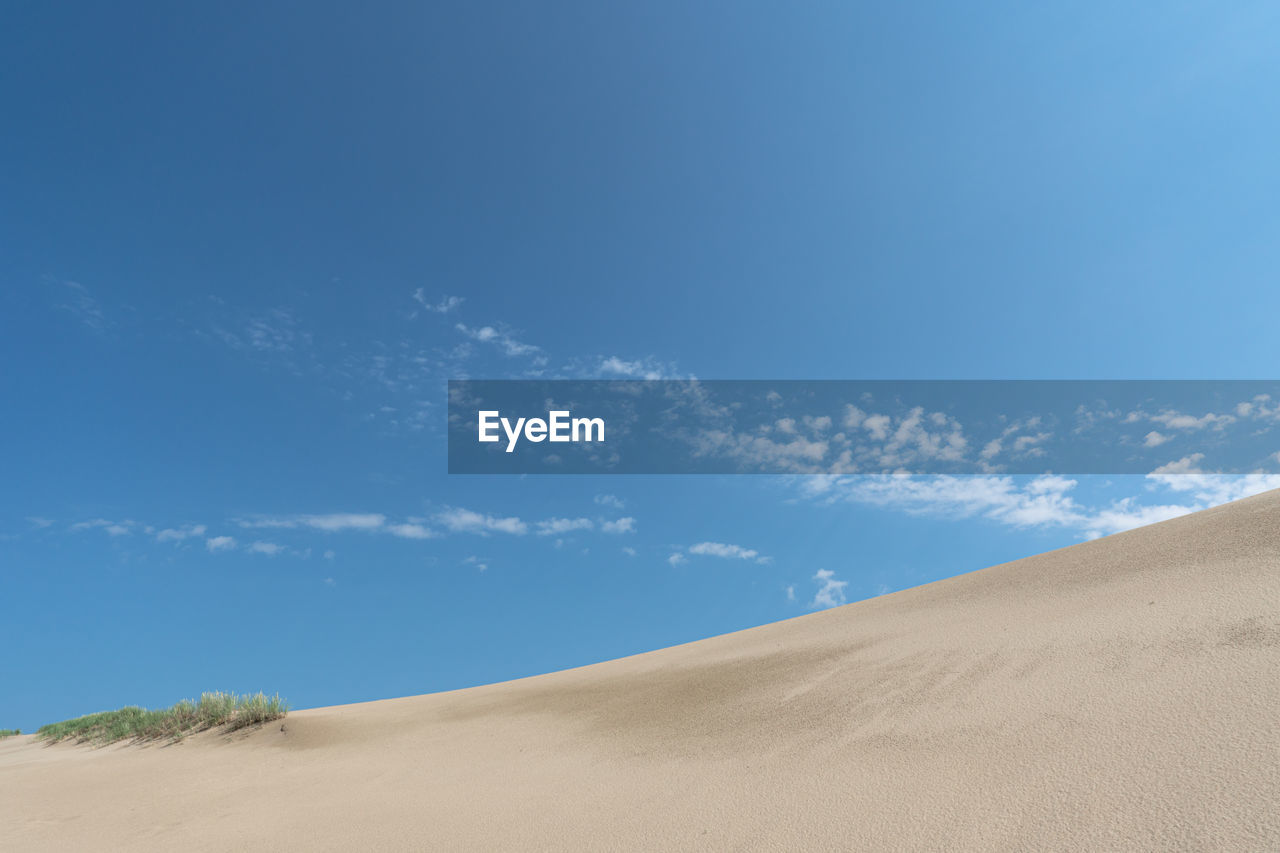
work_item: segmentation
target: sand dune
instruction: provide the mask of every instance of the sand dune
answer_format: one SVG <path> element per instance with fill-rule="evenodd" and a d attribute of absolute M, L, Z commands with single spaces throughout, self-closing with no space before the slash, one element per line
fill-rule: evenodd
<path fill-rule="evenodd" d="M 242 736 L 200 735 L 173 747 L 40 745 L 27 736 L 0 742 L 0 850 L 245 850 L 1061 849 L 1068 850 L 1280 849 L 1280 491 L 1205 512 L 826 612 L 594 666 L 457 692 L 294 712 L 284 723 Z"/>

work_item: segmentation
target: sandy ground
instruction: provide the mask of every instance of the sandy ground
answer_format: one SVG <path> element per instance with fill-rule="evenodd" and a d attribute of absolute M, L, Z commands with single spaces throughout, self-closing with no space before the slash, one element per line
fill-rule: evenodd
<path fill-rule="evenodd" d="M 280 723 L 239 737 L 208 733 L 170 747 L 41 745 L 28 736 L 0 741 L 0 850 L 713 850 L 1280 849 L 1280 491 L 1209 511 L 841 608 L 596 666 L 463 691 L 296 712 Z"/>

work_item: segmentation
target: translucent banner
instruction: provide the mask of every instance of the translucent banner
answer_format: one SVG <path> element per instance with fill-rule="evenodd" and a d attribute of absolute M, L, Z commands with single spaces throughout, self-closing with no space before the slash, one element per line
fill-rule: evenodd
<path fill-rule="evenodd" d="M 1280 380 L 1109 381 L 819 381 L 711 380 L 605 381 L 583 380 L 456 380 L 449 383 L 448 428 L 449 472 L 456 474 L 1060 474 L 1243 473 L 1280 471 Z"/>

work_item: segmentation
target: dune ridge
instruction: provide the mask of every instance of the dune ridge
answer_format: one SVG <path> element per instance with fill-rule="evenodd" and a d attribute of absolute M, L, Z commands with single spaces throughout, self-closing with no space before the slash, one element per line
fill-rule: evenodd
<path fill-rule="evenodd" d="M 206 732 L 171 748 L 43 746 L 27 735 L 0 740 L 0 850 L 268 850 L 1037 849 L 1280 850 L 1280 490 L 1169 521 L 824 612 L 610 662 L 468 690 L 292 712 L 282 725 L 230 736 Z"/>

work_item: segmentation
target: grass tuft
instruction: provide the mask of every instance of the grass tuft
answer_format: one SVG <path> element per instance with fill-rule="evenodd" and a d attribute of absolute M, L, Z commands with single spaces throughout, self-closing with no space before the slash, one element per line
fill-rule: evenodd
<path fill-rule="evenodd" d="M 262 693 L 240 695 L 221 691 L 203 693 L 198 701 L 182 700 L 169 708 L 152 710 L 131 706 L 112 711 L 101 712 L 42 726 L 37 730 L 36 735 L 50 743 L 71 739 L 78 743 L 89 742 L 103 744 L 127 739 L 137 741 L 160 740 L 179 740 L 189 734 L 221 726 L 231 731 L 281 718 L 287 714 L 288 706 L 278 695 L 268 696 Z"/>
<path fill-rule="evenodd" d="M 2 738 L 21 734 L 21 729 L 0 729 L 0 738 Z"/>

